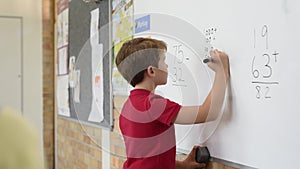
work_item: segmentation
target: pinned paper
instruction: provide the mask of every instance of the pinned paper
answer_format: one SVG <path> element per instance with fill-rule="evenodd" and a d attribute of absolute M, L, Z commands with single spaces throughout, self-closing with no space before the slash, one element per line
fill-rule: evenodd
<path fill-rule="evenodd" d="M 71 56 L 69 60 L 69 84 L 71 88 L 74 88 L 75 87 L 74 82 L 74 76 L 75 62 L 75 56 Z"/>
<path fill-rule="evenodd" d="M 75 84 L 74 93 L 74 102 L 79 103 L 80 103 L 80 70 L 75 70 L 74 73 L 74 79 L 75 81 L 74 86 Z"/>
<path fill-rule="evenodd" d="M 69 100 L 68 80 L 68 76 L 66 75 L 64 76 L 59 76 L 57 79 L 57 90 L 56 95 L 58 110 L 58 114 L 61 115 L 65 116 L 70 117 Z"/>

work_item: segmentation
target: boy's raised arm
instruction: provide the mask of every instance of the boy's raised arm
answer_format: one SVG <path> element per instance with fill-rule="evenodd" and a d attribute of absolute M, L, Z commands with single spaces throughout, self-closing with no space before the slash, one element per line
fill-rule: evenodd
<path fill-rule="evenodd" d="M 215 73 L 214 83 L 210 92 L 206 98 L 203 104 L 199 106 L 183 106 L 174 120 L 175 123 L 180 124 L 190 124 L 203 123 L 203 122 L 215 120 L 218 116 L 222 108 L 225 96 L 228 81 L 229 77 L 229 64 L 228 57 L 225 53 L 215 50 L 211 52 L 212 62 L 209 62 L 208 65 Z"/>

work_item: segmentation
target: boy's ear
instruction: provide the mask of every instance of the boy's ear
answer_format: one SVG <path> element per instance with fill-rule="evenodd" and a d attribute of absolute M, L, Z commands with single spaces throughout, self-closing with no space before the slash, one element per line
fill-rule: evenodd
<path fill-rule="evenodd" d="M 152 77 L 153 76 L 155 75 L 154 68 L 153 66 L 148 66 L 147 70 L 147 74 Z"/>

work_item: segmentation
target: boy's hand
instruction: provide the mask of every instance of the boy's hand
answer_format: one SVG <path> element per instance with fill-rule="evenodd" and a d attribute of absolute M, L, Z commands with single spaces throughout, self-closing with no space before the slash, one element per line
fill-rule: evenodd
<path fill-rule="evenodd" d="M 190 169 L 198 169 L 202 168 L 206 166 L 205 163 L 200 163 L 196 162 L 196 151 L 198 147 L 199 149 L 199 146 L 194 146 L 192 150 L 189 154 L 187 158 L 185 159 L 186 160 L 180 161 L 180 167 L 178 166 L 175 168 Z"/>
<path fill-rule="evenodd" d="M 208 63 L 208 65 L 214 72 L 219 73 L 224 73 L 226 78 L 227 79 L 228 79 L 230 74 L 229 71 L 229 60 L 227 54 L 223 52 L 216 50 L 214 50 L 210 52 L 210 53 L 212 60 L 212 61 Z"/>

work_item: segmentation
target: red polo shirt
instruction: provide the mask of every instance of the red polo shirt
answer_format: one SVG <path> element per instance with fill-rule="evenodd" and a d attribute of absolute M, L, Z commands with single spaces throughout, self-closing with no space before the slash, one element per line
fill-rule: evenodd
<path fill-rule="evenodd" d="M 141 89 L 132 90 L 128 99 L 125 103 L 121 112 L 120 119 L 120 128 L 125 141 L 126 149 L 127 159 L 123 166 L 124 169 L 175 169 L 176 143 L 174 126 L 172 122 L 177 115 L 181 107 L 182 106 L 158 95 L 154 94 L 147 90 Z"/>

